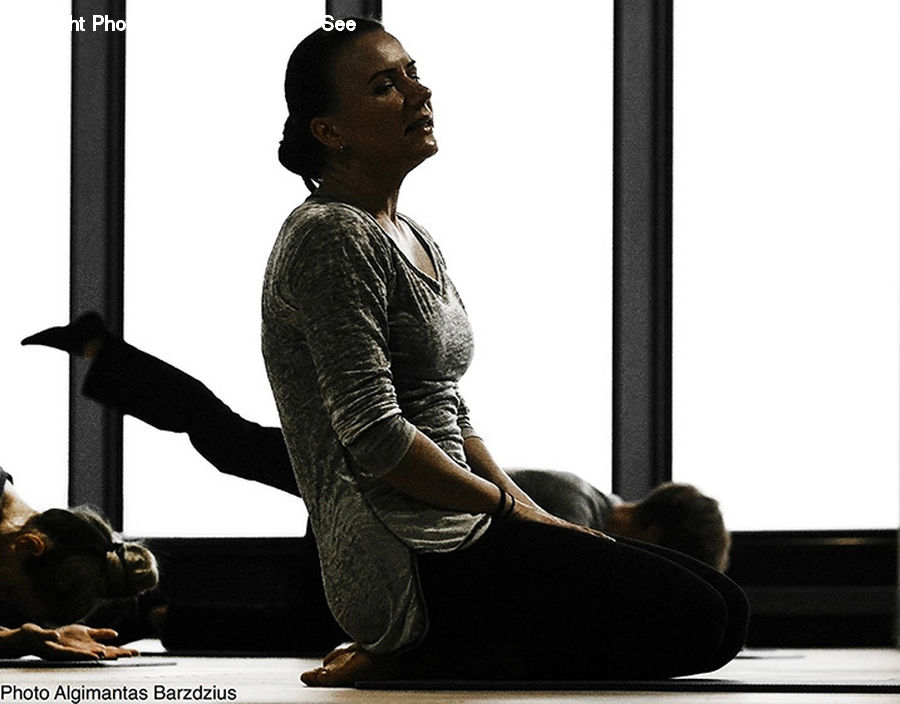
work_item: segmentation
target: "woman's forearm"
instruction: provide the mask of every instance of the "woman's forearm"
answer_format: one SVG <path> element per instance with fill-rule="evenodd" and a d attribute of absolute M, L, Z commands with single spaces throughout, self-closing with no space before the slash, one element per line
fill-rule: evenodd
<path fill-rule="evenodd" d="M 472 435 L 466 438 L 464 442 L 464 449 L 467 462 L 475 474 L 500 487 L 516 498 L 516 501 L 538 508 L 537 504 L 530 498 L 494 460 L 484 442 L 480 437 Z"/>
<path fill-rule="evenodd" d="M 432 441 L 419 430 L 411 445 L 397 466 L 381 478 L 391 486 L 414 498 L 439 508 L 472 513 L 495 513 L 500 506 L 501 493 L 497 485 L 466 470 L 458 465 Z"/>
<path fill-rule="evenodd" d="M 486 469 L 487 473 L 495 475 L 502 484 L 503 492 L 498 484 L 460 467 L 421 431 L 417 431 L 412 444 L 397 466 L 381 478 L 391 486 L 423 502 L 439 508 L 464 512 L 497 514 L 498 511 L 507 518 L 542 523 L 603 537 L 608 537 L 598 531 L 575 525 L 551 515 L 533 503 L 498 466 L 496 470 Z M 515 502 L 507 503 L 503 490 L 515 496 Z"/>

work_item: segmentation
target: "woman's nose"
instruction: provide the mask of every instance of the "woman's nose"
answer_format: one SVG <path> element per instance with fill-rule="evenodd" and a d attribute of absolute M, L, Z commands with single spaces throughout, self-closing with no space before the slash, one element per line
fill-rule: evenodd
<path fill-rule="evenodd" d="M 416 82 L 412 82 L 411 86 L 406 95 L 406 99 L 408 103 L 415 106 L 426 102 L 430 100 L 432 96 L 432 92 L 426 85 Z"/>

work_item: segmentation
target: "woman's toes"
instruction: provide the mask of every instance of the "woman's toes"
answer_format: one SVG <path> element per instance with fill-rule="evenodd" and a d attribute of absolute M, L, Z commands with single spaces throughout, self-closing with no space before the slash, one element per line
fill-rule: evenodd
<path fill-rule="evenodd" d="M 321 683 L 321 676 L 325 669 L 320 667 L 303 673 L 300 676 L 301 682 L 308 686 L 319 686 Z"/>

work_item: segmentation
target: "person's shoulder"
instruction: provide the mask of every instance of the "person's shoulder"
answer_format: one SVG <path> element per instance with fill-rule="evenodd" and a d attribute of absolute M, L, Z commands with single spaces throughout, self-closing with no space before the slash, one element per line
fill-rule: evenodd
<path fill-rule="evenodd" d="M 332 224 L 347 225 L 352 225 L 360 227 L 371 227 L 371 218 L 358 208 L 349 204 L 340 201 L 311 197 L 294 209 L 288 217 L 286 223 L 309 224 L 327 226 Z"/>
<path fill-rule="evenodd" d="M 358 247 L 368 250 L 386 252 L 384 238 L 375 220 L 362 210 L 343 202 L 310 198 L 292 211 L 282 227 L 281 238 L 285 244 L 290 243 L 294 246 L 321 248 L 343 248 L 347 246 Z"/>

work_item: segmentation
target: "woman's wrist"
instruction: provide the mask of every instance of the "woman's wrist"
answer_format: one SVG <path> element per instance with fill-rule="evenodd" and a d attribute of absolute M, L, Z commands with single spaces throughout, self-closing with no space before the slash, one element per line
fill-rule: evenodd
<path fill-rule="evenodd" d="M 3 656 L 12 658 L 19 657 L 23 655 L 30 654 L 26 642 L 26 629 L 34 630 L 39 628 L 37 625 L 28 623 L 20 627 L 12 628 L 0 628 L 0 652 Z"/>
<path fill-rule="evenodd" d="M 496 486 L 499 490 L 499 500 L 496 509 L 492 512 L 492 516 L 499 519 L 504 519 L 508 518 L 514 513 L 517 502 L 515 496 L 507 491 L 501 486 Z"/>

